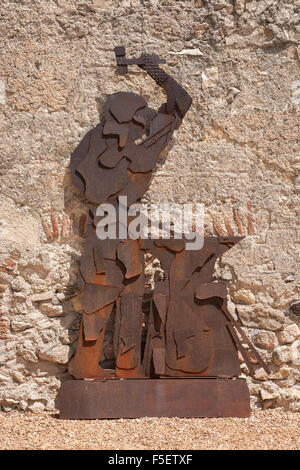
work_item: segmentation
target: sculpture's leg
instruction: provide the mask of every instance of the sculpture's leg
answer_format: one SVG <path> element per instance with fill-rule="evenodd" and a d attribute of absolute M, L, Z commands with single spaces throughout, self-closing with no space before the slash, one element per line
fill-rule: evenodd
<path fill-rule="evenodd" d="M 118 340 L 116 363 L 116 376 L 125 378 L 142 376 L 141 363 L 141 341 L 142 319 L 142 297 L 136 295 L 132 292 L 128 293 L 124 292 L 121 298 L 119 312 L 117 312 L 119 325 Z"/>
<path fill-rule="evenodd" d="M 91 315 L 83 314 L 83 317 L 80 329 L 80 335 L 75 355 L 70 362 L 69 367 L 69 373 L 77 379 L 106 377 L 112 375 L 110 370 L 103 369 L 99 364 L 102 348 L 106 325 L 113 307 L 113 303 Z"/>
<path fill-rule="evenodd" d="M 144 289 L 144 277 L 143 272 L 138 276 L 129 280 L 122 293 L 119 302 L 117 302 L 116 316 L 115 335 L 114 341 L 115 347 L 116 369 L 116 376 L 121 377 L 142 377 L 144 375 L 141 363 L 141 346 L 142 324 L 142 305 Z"/>
<path fill-rule="evenodd" d="M 122 242 L 118 245 L 117 252 L 118 258 L 122 263 L 126 270 L 124 282 L 124 287 L 116 307 L 116 314 L 114 344 L 116 364 L 116 377 L 138 377 L 143 376 L 141 361 L 141 345 L 142 323 L 142 303 L 144 291 L 144 254 L 140 249 L 140 245 L 139 240 L 128 239 L 126 242 Z"/>
<path fill-rule="evenodd" d="M 146 376 L 149 377 L 154 374 L 152 372 L 153 368 L 152 362 L 153 352 L 153 339 L 157 334 L 157 328 L 155 327 L 154 310 L 153 300 L 152 302 L 151 300 L 150 307 L 149 319 L 148 323 L 146 343 L 145 345 L 143 361 L 143 369 Z"/>
<path fill-rule="evenodd" d="M 169 298 L 167 286 L 167 283 L 161 282 L 157 293 L 155 289 L 151 303 L 148 329 L 143 361 L 143 366 L 146 376 L 157 377 L 165 374 L 165 323 L 167 314 Z"/>

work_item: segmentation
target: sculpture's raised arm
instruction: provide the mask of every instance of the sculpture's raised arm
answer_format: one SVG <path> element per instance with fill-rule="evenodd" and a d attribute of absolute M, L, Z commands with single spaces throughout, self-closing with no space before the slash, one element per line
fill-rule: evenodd
<path fill-rule="evenodd" d="M 177 112 L 181 120 L 188 110 L 191 105 L 192 101 L 191 97 L 185 89 L 173 78 L 165 72 L 155 63 L 150 55 L 143 55 L 145 63 L 138 66 L 146 71 L 155 81 L 156 83 L 164 89 L 167 95 L 167 105 L 166 112 L 170 114 Z"/>
<path fill-rule="evenodd" d="M 127 66 L 135 64 L 144 70 L 154 79 L 156 83 L 164 89 L 167 95 L 167 105 L 165 111 L 169 114 L 177 113 L 180 119 L 182 119 L 191 105 L 192 99 L 188 92 L 169 75 L 166 72 L 159 68 L 158 64 L 165 62 L 155 55 L 142 54 L 139 58 L 129 59 L 125 58 L 125 49 L 123 46 L 115 47 L 115 51 L 118 68 L 120 74 L 127 74 Z"/>

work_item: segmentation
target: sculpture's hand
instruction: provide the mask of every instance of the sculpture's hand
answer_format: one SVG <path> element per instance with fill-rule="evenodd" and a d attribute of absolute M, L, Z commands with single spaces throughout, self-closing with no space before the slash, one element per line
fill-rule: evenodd
<path fill-rule="evenodd" d="M 125 46 L 118 46 L 114 48 L 117 63 L 117 67 L 119 74 L 123 75 L 128 73 L 128 65 L 137 65 L 140 67 L 145 69 L 146 64 L 151 62 L 151 63 L 156 65 L 167 62 L 163 59 L 160 59 L 160 57 L 154 54 L 151 55 L 147 54 L 142 54 L 140 57 L 136 58 L 127 59 L 126 57 Z"/>
<path fill-rule="evenodd" d="M 166 62 L 154 54 L 142 54 L 139 58 L 127 59 L 125 56 L 125 49 L 123 46 L 115 47 L 115 52 L 119 74 L 124 74 L 128 73 L 128 65 L 136 65 L 147 72 L 155 81 L 158 85 L 163 87 L 167 94 L 167 106 L 166 110 L 168 114 L 177 113 L 180 119 L 182 119 L 191 105 L 192 99 L 186 90 L 164 71 L 159 68 L 158 64 Z"/>
<path fill-rule="evenodd" d="M 182 119 L 188 110 L 191 105 L 192 101 L 191 97 L 185 89 L 173 78 L 161 69 L 160 69 L 155 61 L 159 60 L 158 56 L 147 55 L 145 54 L 140 57 L 143 59 L 143 63 L 137 65 L 144 70 L 154 79 L 157 84 L 165 89 L 167 96 L 167 113 L 172 114 L 175 110 L 179 115 L 180 119 Z"/>

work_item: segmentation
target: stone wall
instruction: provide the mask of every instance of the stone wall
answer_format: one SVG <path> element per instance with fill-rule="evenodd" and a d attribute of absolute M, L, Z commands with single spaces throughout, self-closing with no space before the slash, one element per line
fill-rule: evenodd
<path fill-rule="evenodd" d="M 155 108 L 164 100 L 163 94 L 143 71 L 133 66 L 128 77 L 116 75 L 113 47 L 124 43 L 129 55 L 137 55 L 143 51 L 158 53 L 168 61 L 164 68 L 185 86 L 193 97 L 193 106 L 171 142 L 167 158 L 161 160 L 145 200 L 149 202 L 204 202 L 207 234 L 246 234 L 245 239 L 227 253 L 220 262 L 216 273 L 229 287 L 231 312 L 237 307 L 243 327 L 271 368 L 270 377 L 256 365 L 256 378 L 250 378 L 246 366 L 242 365 L 243 373 L 248 377 L 253 406 L 273 407 L 283 406 L 292 410 L 300 410 L 300 371 L 299 216 L 300 166 L 299 153 L 300 51 L 299 0 L 216 0 L 81 0 L 2 0 L 0 7 L 1 53 L 0 89 L 1 153 L 0 235 L 1 239 L 0 290 L 0 403 L 4 411 L 16 408 L 38 411 L 55 409 L 54 401 L 61 380 L 67 378 L 66 365 L 75 348 L 80 320 L 80 297 L 76 295 L 75 283 L 82 246 L 86 207 L 78 192 L 71 186 L 68 166 L 70 153 L 89 129 L 98 123 L 106 96 L 119 90 L 140 92 Z"/>

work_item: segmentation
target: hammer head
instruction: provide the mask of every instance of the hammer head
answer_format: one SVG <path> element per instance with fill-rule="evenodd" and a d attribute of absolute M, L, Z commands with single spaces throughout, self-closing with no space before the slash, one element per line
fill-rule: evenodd
<path fill-rule="evenodd" d="M 128 66 L 126 65 L 121 65 L 118 63 L 118 59 L 121 58 L 125 58 L 125 47 L 123 46 L 118 46 L 114 48 L 114 50 L 117 62 L 117 70 L 120 75 L 124 75 L 128 73 Z"/>

